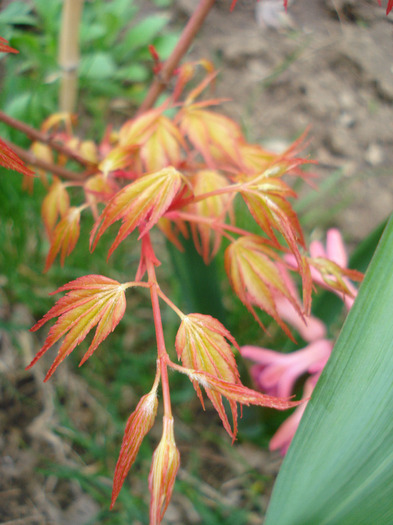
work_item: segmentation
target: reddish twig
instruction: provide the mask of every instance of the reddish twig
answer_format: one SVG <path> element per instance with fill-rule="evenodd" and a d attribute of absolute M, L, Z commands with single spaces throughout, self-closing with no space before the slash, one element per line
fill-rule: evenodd
<path fill-rule="evenodd" d="M 2 121 L 11 127 L 20 131 L 32 140 L 41 142 L 48 145 L 55 150 L 80 164 L 85 167 L 92 167 L 95 165 L 66 146 L 55 141 L 50 135 L 43 133 L 20 121 L 9 116 L 0 110 L 0 121 Z"/>
<path fill-rule="evenodd" d="M 172 76 L 174 71 L 182 58 L 188 50 L 205 19 L 209 13 L 215 1 L 216 0 L 200 0 L 199 3 L 183 31 L 175 48 L 170 56 L 163 65 L 158 76 L 156 76 L 143 102 L 138 111 L 138 115 L 152 108 L 158 97 L 165 88 Z"/>
<path fill-rule="evenodd" d="M 79 173 L 71 171 L 63 167 L 59 166 L 53 164 L 38 158 L 32 153 L 10 142 L 3 139 L 7 146 L 9 146 L 25 163 L 30 165 L 50 172 L 64 179 L 74 181 L 83 181 L 88 175 L 88 173 Z"/>

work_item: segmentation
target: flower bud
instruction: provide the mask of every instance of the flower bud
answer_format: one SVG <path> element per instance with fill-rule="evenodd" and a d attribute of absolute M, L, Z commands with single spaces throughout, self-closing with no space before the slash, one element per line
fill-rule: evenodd
<path fill-rule="evenodd" d="M 150 513 L 150 525 L 156 525 L 160 524 L 170 500 L 176 476 L 180 463 L 180 455 L 175 443 L 173 428 L 173 418 L 164 416 L 163 421 L 163 432 L 161 440 L 154 453 L 149 478 L 149 489 L 151 494 Z"/>

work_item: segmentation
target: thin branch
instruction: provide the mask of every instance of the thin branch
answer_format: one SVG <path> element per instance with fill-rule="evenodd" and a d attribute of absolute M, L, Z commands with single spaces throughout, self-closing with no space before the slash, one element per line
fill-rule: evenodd
<path fill-rule="evenodd" d="M 216 0 L 201 0 L 185 27 L 175 48 L 170 56 L 164 64 L 159 75 L 156 76 L 147 94 L 145 99 L 139 109 L 137 114 L 141 114 L 151 108 L 152 108 L 158 97 L 166 87 L 180 61 L 188 50 Z"/>
<path fill-rule="evenodd" d="M 94 167 L 95 165 L 66 146 L 58 143 L 50 135 L 43 133 L 20 121 L 9 116 L 0 110 L 0 120 L 15 129 L 23 133 L 32 140 L 41 142 L 48 145 L 55 150 L 80 164 L 85 167 Z"/>
<path fill-rule="evenodd" d="M 79 173 L 71 171 L 63 167 L 59 166 L 53 164 L 38 158 L 32 153 L 16 145 L 9 141 L 3 140 L 25 163 L 52 173 L 59 176 L 64 179 L 68 180 L 77 181 L 82 181 L 86 179 L 88 175 L 88 172 L 83 173 Z"/>

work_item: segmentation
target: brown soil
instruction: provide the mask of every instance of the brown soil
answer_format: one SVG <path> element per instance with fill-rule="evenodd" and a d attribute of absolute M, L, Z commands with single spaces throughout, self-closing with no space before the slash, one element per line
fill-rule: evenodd
<path fill-rule="evenodd" d="M 393 30 L 391 14 L 388 18 L 375 0 L 294 0 L 289 11 L 292 21 L 292 29 L 279 31 L 258 26 L 255 19 L 255 0 L 239 0 L 233 13 L 228 13 L 226 1 L 218 2 L 193 49 L 193 57 L 213 57 L 221 70 L 218 85 L 219 94 L 234 101 L 225 105 L 225 111 L 242 123 L 250 139 L 274 147 L 282 147 L 310 126 L 311 154 L 319 163 L 315 170 L 323 181 L 335 174 L 337 178 L 328 198 L 321 202 L 317 223 L 324 219 L 327 223 L 341 225 L 348 239 L 357 242 L 389 215 L 393 207 L 393 181 L 390 174 L 393 161 L 393 73 L 391 45 Z M 182 12 L 189 13 L 194 5 L 193 0 L 177 0 Z M 331 208 L 343 208 L 339 214 L 332 215 Z"/>

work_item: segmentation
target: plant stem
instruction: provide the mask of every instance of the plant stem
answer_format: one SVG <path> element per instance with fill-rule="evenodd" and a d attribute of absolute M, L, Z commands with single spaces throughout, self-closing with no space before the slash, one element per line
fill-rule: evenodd
<path fill-rule="evenodd" d="M 53 149 L 84 166 L 95 167 L 95 165 L 66 146 L 58 143 L 50 135 L 41 132 L 16 119 L 15 119 L 0 111 L 0 120 L 16 130 L 20 131 L 33 141 L 41 142 L 48 145 Z"/>
<path fill-rule="evenodd" d="M 26 163 L 37 168 L 39 168 L 52 173 L 64 179 L 74 181 L 82 181 L 86 179 L 88 175 L 88 172 L 80 173 L 74 172 L 65 168 L 61 166 L 58 166 L 38 158 L 32 153 L 10 142 L 3 139 L 4 143 L 8 146 Z"/>
<path fill-rule="evenodd" d="M 81 14 L 82 12 L 83 0 L 65 0 L 62 13 L 62 21 L 59 42 L 59 65 L 62 73 L 59 100 L 59 107 L 61 112 L 71 113 L 75 111 L 77 96 L 78 82 L 79 50 L 79 33 Z"/>
<path fill-rule="evenodd" d="M 195 10 L 184 29 L 176 46 L 172 53 L 163 66 L 159 74 L 155 78 L 147 94 L 145 99 L 139 109 L 137 114 L 139 115 L 153 107 L 158 97 L 167 85 L 180 61 L 188 50 L 216 0 L 201 0 Z"/>
<path fill-rule="evenodd" d="M 151 257 L 154 252 L 151 243 L 149 234 L 146 234 L 142 239 L 142 257 L 144 257 L 149 281 L 152 306 L 155 328 L 159 363 L 161 375 L 161 380 L 164 405 L 164 416 L 172 417 L 167 364 L 169 358 L 166 350 L 161 316 L 159 302 L 159 296 L 158 294 L 159 286 L 157 282 L 153 258 Z"/>
<path fill-rule="evenodd" d="M 231 232 L 242 236 L 246 236 L 250 235 L 250 232 L 241 228 L 223 222 L 218 220 L 217 218 L 205 217 L 190 213 L 179 211 L 171 211 L 165 215 L 168 219 L 173 220 L 178 219 L 199 224 L 204 224 L 208 226 L 212 229 L 224 234 L 225 229 L 226 230 Z"/>

